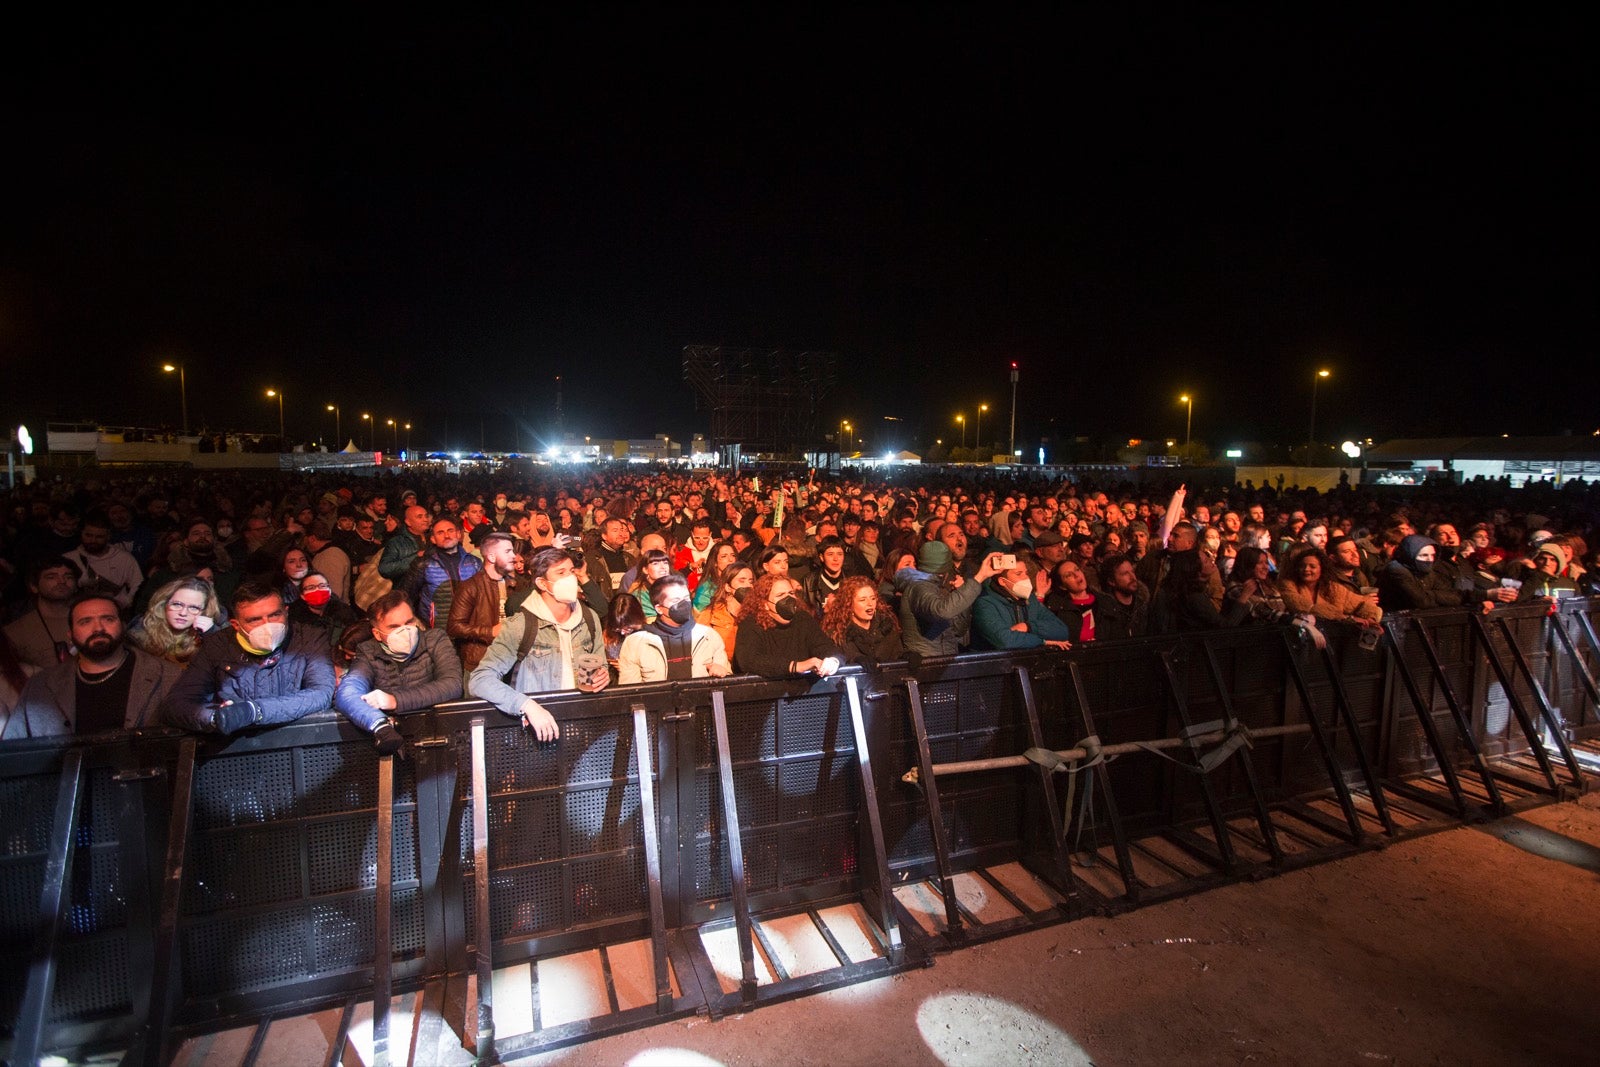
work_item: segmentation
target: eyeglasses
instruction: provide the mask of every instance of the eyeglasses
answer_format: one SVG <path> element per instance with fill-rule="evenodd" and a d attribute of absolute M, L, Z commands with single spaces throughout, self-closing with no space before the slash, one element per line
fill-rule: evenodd
<path fill-rule="evenodd" d="M 173 602 L 169 602 L 168 606 L 169 610 L 173 610 L 180 613 L 197 615 L 202 613 L 204 609 L 203 605 L 190 605 Z"/>

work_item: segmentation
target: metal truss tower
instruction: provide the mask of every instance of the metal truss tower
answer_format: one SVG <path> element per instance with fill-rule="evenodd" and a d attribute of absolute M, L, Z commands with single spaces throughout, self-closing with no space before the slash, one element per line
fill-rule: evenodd
<path fill-rule="evenodd" d="M 762 350 L 693 344 L 684 348 L 684 377 L 697 393 L 697 409 L 711 411 L 711 448 L 737 444 L 746 452 L 793 453 L 817 446 L 821 403 L 837 383 L 837 354 L 819 351 Z"/>

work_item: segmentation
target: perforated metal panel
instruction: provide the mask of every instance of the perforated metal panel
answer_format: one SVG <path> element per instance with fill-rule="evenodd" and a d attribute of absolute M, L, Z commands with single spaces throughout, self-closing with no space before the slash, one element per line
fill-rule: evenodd
<path fill-rule="evenodd" d="M 489 794 L 490 930 L 495 940 L 537 937 L 587 924 L 637 919 L 647 913 L 641 813 L 631 714 L 563 720 L 558 744 L 542 745 L 519 725 L 496 725 L 484 733 Z M 460 860 L 466 881 L 464 908 L 469 940 L 476 930 L 475 869 L 472 853 L 472 806 L 468 776 L 458 778 Z M 464 730 L 451 740 L 463 768 L 470 766 L 470 737 Z M 654 767 L 658 736 L 654 723 L 649 730 L 653 779 L 660 790 L 659 769 Z"/>
<path fill-rule="evenodd" d="M 853 879 L 857 870 L 859 773 L 854 757 L 854 735 L 840 694 L 835 691 L 767 701 L 736 702 L 727 707 L 735 799 L 739 814 L 746 873 L 752 893 L 767 893 Z M 697 716 L 709 725 L 697 730 L 694 824 L 696 828 L 694 894 L 699 901 L 722 900 L 729 893 L 714 736 L 709 727 L 710 715 L 703 711 Z"/>

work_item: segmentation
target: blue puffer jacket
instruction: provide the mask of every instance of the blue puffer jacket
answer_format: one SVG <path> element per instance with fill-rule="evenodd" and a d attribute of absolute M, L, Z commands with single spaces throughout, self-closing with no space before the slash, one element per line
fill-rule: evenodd
<path fill-rule="evenodd" d="M 422 587 L 418 597 L 417 614 L 431 626 L 443 629 L 448 619 L 456 584 L 470 579 L 482 569 L 481 559 L 461 549 L 447 554 L 436 548 L 430 550 L 424 558 L 421 570 Z"/>
<path fill-rule="evenodd" d="M 272 725 L 290 722 L 332 706 L 335 679 L 326 632 L 314 627 L 293 627 L 281 647 L 267 656 L 257 656 L 240 645 L 236 629 L 230 625 L 206 636 L 162 705 L 162 717 L 173 726 L 200 732 L 215 732 L 220 729 L 214 708 L 223 701 L 253 702 L 259 715 L 254 725 Z"/>

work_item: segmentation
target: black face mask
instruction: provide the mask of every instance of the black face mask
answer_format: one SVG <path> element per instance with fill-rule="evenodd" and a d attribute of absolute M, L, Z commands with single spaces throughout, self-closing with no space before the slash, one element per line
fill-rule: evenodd
<path fill-rule="evenodd" d="M 775 613 L 785 621 L 791 621 L 801 613 L 801 607 L 799 602 L 794 596 L 786 596 L 774 605 Z"/>
<path fill-rule="evenodd" d="M 685 599 L 674 604 L 666 614 L 673 622 L 680 626 L 686 625 L 692 621 L 692 601 Z"/>
<path fill-rule="evenodd" d="M 1424 576 L 1430 573 L 1434 565 L 1434 560 L 1417 560 L 1412 564 L 1415 572 Z"/>
<path fill-rule="evenodd" d="M 751 587 L 746 586 L 735 590 L 733 594 L 735 600 L 742 605 L 745 602 Z"/>

